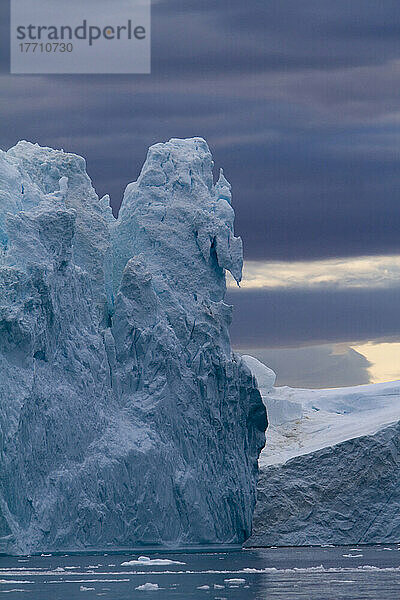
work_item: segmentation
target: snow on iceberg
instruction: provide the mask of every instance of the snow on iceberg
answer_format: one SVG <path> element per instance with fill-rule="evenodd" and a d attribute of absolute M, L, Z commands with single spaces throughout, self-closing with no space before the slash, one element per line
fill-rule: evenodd
<path fill-rule="evenodd" d="M 100 548 L 131 548 L 149 544 L 172 547 L 195 544 L 240 543 L 249 535 L 255 499 L 258 455 L 265 442 L 266 414 L 254 379 L 242 360 L 231 352 L 228 330 L 232 308 L 224 303 L 226 268 L 240 281 L 242 265 L 242 243 L 234 236 L 230 186 L 221 172 L 217 185 L 213 185 L 211 154 L 204 139 L 196 138 L 153 145 L 137 181 L 127 186 L 118 221 L 113 219 L 107 197 L 98 200 L 81 157 L 22 141 L 7 152 L 0 152 L 0 552 L 19 553 Z"/>
<path fill-rule="evenodd" d="M 276 392 L 277 388 L 273 388 L 276 378 L 276 373 L 257 359 L 248 355 L 242 355 L 242 358 L 255 377 L 265 406 L 267 411 L 269 426 L 277 425 L 281 425 L 285 423 L 301 419 L 302 415 L 302 405 L 298 402 L 293 401 L 287 397 L 281 397 Z"/>
<path fill-rule="evenodd" d="M 251 546 L 280 545 L 355 544 L 400 541 L 400 487 L 398 483 L 400 475 L 400 381 L 325 390 L 309 390 L 284 387 L 270 389 L 269 393 L 281 403 L 298 403 L 302 409 L 302 416 L 294 422 L 289 418 L 282 422 L 269 424 L 266 445 L 260 457 L 260 475 L 252 538 L 246 543 Z"/>

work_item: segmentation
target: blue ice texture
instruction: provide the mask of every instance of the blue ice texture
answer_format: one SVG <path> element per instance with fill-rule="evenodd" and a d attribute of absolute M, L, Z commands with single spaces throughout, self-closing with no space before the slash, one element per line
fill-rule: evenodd
<path fill-rule="evenodd" d="M 23 141 L 0 155 L 0 552 L 19 554 L 48 551 L 133 548 L 147 546 L 175 548 L 208 544 L 241 544 L 250 535 L 258 472 L 257 459 L 265 441 L 266 414 L 256 381 L 240 357 L 232 353 L 228 331 L 233 308 L 224 303 L 226 269 L 240 282 L 242 267 L 242 241 L 234 235 L 231 187 L 222 172 L 214 185 L 212 154 L 203 138 L 183 139 L 152 145 L 138 180 L 127 186 L 118 219 L 112 215 L 108 196 L 99 199 L 86 172 L 85 159 L 75 155 Z"/>

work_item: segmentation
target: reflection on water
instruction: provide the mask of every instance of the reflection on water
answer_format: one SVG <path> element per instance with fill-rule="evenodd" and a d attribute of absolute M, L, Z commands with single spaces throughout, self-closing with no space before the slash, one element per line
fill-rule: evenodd
<path fill-rule="evenodd" d="M 88 600 L 100 597 L 111 600 L 130 600 L 134 598 L 177 600 L 199 599 L 228 600 L 260 600 L 277 598 L 287 600 L 362 600 L 400 600 L 400 546 L 381 546 L 368 547 L 270 548 L 227 553 L 163 554 L 142 557 L 138 554 L 73 555 L 29 557 L 0 557 L 0 594 L 7 594 L 7 598 L 31 598 L 37 600 Z"/>

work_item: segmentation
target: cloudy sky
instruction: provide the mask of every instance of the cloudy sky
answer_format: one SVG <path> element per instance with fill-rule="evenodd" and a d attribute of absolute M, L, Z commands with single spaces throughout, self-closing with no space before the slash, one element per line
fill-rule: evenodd
<path fill-rule="evenodd" d="M 236 229 L 244 241 L 246 264 L 242 289 L 230 288 L 228 298 L 236 306 L 232 337 L 236 348 L 262 353 L 281 371 L 279 382 L 292 384 L 331 385 L 332 371 L 337 372 L 337 385 L 400 377 L 400 257 L 399 154 L 400 128 L 400 13 L 398 0 L 249 0 L 153 0 L 152 23 L 152 74 L 148 76 L 9 76 L 7 1 L 1 1 L 0 145 L 4 150 L 22 138 L 85 155 L 98 194 L 109 193 L 116 213 L 126 184 L 136 178 L 149 145 L 173 137 L 205 136 L 216 161 L 233 185 Z"/>

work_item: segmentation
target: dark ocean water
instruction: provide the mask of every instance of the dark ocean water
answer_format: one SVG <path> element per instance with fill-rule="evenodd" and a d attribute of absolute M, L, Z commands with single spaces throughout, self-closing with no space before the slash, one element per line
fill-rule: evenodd
<path fill-rule="evenodd" d="M 263 600 L 276 599 L 295 600 L 299 599 L 316 600 L 400 600 L 400 546 L 382 546 L 368 547 L 273 548 L 246 550 L 228 553 L 150 554 L 151 561 L 165 559 L 181 563 L 160 564 L 142 560 L 137 564 L 125 565 L 121 563 L 139 559 L 139 554 L 72 555 L 29 557 L 0 557 L 0 593 L 9 599 L 24 598 L 38 600 L 90 600 L 101 598 L 108 600 L 130 600 L 140 598 L 151 600 L 209 600 Z"/>

